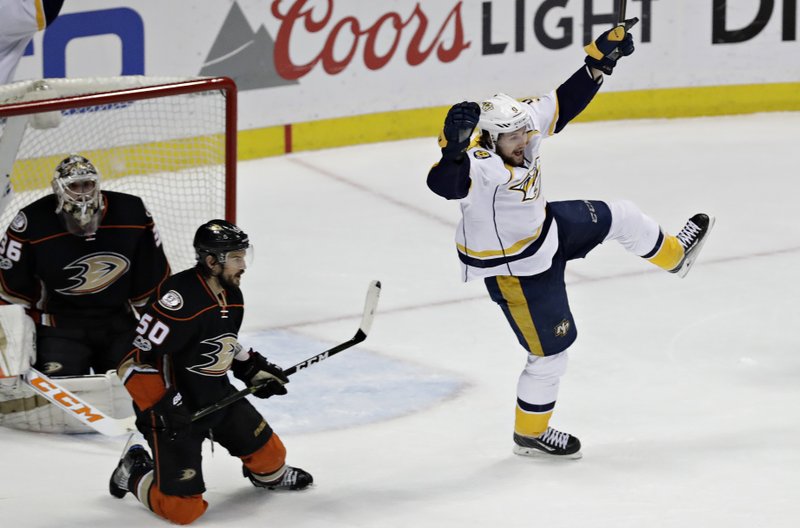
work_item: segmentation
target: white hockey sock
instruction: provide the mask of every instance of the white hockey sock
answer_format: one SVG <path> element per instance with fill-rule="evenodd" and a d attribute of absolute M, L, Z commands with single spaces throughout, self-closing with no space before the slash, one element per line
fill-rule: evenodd
<path fill-rule="evenodd" d="M 566 351 L 555 355 L 544 357 L 529 355 L 526 367 L 520 375 L 518 382 L 515 427 L 515 432 L 520 435 L 527 436 L 538 436 L 546 430 L 556 402 L 561 376 L 565 373 L 568 356 Z"/>
<path fill-rule="evenodd" d="M 658 242 L 661 231 L 659 224 L 645 214 L 632 201 L 622 200 L 607 203 L 611 211 L 612 220 L 609 232 L 604 240 L 616 240 L 627 250 L 639 256 L 645 256 L 659 249 L 655 247 Z"/>

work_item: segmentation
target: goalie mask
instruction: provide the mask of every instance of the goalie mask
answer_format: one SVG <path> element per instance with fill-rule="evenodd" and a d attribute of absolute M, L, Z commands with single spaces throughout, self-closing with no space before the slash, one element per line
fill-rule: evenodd
<path fill-rule="evenodd" d="M 103 201 L 100 190 L 100 175 L 92 163 L 82 156 L 73 154 L 64 159 L 56 168 L 52 183 L 52 188 L 58 202 L 55 212 L 61 215 L 69 232 L 75 235 L 83 237 L 93 235 L 98 227 L 103 207 Z"/>
<path fill-rule="evenodd" d="M 490 150 L 495 150 L 500 134 L 513 132 L 524 127 L 527 131 L 533 129 L 532 123 L 524 103 L 520 102 L 505 94 L 500 93 L 480 103 L 481 111 L 478 127 L 479 127 L 482 146 Z"/>
<path fill-rule="evenodd" d="M 220 264 L 224 264 L 228 259 L 228 252 L 251 249 L 248 235 L 237 226 L 224 220 L 214 219 L 200 226 L 196 231 L 193 244 L 196 252 L 198 263 L 202 261 L 206 255 L 212 255 Z"/>

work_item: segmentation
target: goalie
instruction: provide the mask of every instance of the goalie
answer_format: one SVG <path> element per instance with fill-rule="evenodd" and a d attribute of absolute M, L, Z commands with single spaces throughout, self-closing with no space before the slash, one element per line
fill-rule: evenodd
<path fill-rule="evenodd" d="M 143 306 L 171 271 L 153 220 L 140 198 L 129 194 L 100 190 L 100 173 L 89 160 L 79 155 L 70 155 L 57 165 L 52 182 L 53 193 L 26 206 L 14 217 L 0 243 L 0 304 L 20 304 L 35 323 L 36 347 L 26 351 L 5 349 L 7 371 L 1 374 L 7 378 L 24 374 L 30 364 L 48 376 L 70 377 L 69 388 L 77 392 L 97 390 L 125 395 L 114 376 L 106 376 L 107 372 L 116 368 L 120 358 L 113 350 L 123 351 L 122 341 L 136 326 L 135 308 Z M 5 425 L 26 429 L 75 433 L 57 410 L 41 410 L 51 407 L 34 398 L 10 378 L 4 382 L 0 400 L 14 403 L 4 405 L 0 420 Z M 90 379 L 95 379 L 99 386 L 91 389 Z M 14 326 L 6 319 L 4 324 L 10 331 Z"/>

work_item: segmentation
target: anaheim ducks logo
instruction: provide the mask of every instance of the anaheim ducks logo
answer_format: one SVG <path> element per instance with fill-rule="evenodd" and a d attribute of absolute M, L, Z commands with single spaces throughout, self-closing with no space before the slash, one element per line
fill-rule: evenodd
<path fill-rule="evenodd" d="M 83 257 L 67 265 L 64 270 L 78 270 L 69 280 L 76 281 L 73 285 L 55 291 L 67 295 L 84 295 L 96 293 L 105 290 L 126 273 L 130 267 L 130 261 L 122 255 L 110 252 L 108 253 L 94 253 Z"/>
<path fill-rule="evenodd" d="M 200 365 L 187 367 L 191 372 L 207 376 L 222 376 L 226 374 L 229 369 L 234 357 L 242 348 L 238 341 L 236 334 L 231 333 L 227 333 L 216 337 L 202 341 L 201 344 L 207 345 L 213 348 L 211 351 L 201 353 L 201 355 L 207 357 L 209 361 Z"/>
<path fill-rule="evenodd" d="M 528 171 L 522 181 L 508 188 L 511 190 L 519 191 L 523 193 L 522 201 L 536 200 L 539 197 L 541 188 L 540 176 L 540 165 L 539 158 L 536 159 L 533 165 Z"/>

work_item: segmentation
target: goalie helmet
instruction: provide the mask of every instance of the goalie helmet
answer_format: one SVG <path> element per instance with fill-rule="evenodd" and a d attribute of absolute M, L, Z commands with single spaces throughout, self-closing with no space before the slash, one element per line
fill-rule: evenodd
<path fill-rule="evenodd" d="M 68 231 L 79 236 L 89 236 L 96 233 L 103 207 L 103 201 L 100 190 L 100 176 L 94 165 L 85 157 L 72 153 L 58 164 L 51 185 L 58 202 L 55 212 L 62 215 Z"/>
<path fill-rule="evenodd" d="M 205 255 L 213 255 L 219 263 L 226 263 L 228 252 L 246 249 L 250 247 L 249 239 L 248 235 L 237 226 L 224 220 L 216 219 L 205 223 L 198 228 L 195 234 L 193 244 L 195 249 L 198 262 L 203 259 Z"/>
<path fill-rule="evenodd" d="M 499 93 L 480 103 L 481 111 L 478 127 L 485 148 L 496 150 L 496 144 L 500 134 L 513 132 L 521 128 L 532 129 L 530 117 L 523 103 L 503 93 Z"/>

